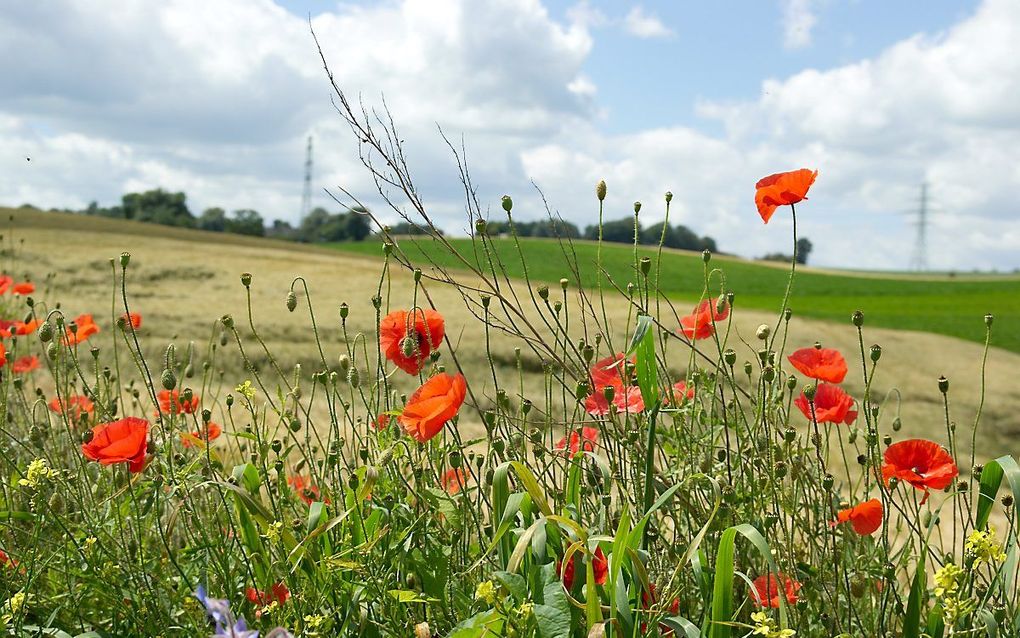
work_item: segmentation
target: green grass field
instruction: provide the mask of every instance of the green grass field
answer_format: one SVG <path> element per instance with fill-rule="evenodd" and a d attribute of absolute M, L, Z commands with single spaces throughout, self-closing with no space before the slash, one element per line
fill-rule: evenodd
<path fill-rule="evenodd" d="M 868 325 L 938 333 L 973 341 L 984 341 L 984 314 L 991 312 L 995 317 L 992 345 L 1020 353 L 1020 276 L 885 275 L 874 273 L 824 271 L 807 268 L 799 269 L 791 300 L 792 310 L 800 316 L 846 322 L 854 310 L 864 310 Z M 788 269 L 734 258 L 714 257 L 710 265 L 725 272 L 725 287 L 736 294 L 735 306 L 778 311 L 788 278 Z M 511 276 L 523 276 L 525 263 L 530 277 L 535 281 L 555 282 L 564 277 L 574 280 L 563 252 L 555 239 L 521 239 L 522 260 L 512 239 L 497 239 L 492 242 L 500 259 Z M 665 294 L 678 300 L 697 300 L 704 286 L 705 272 L 701 254 L 666 249 L 662 255 L 662 274 L 658 284 Z M 463 268 L 463 261 L 433 239 L 407 239 L 398 242 L 411 261 L 433 262 L 445 268 Z M 633 247 L 607 243 L 603 248 L 603 267 L 621 287 L 636 279 Z M 575 241 L 572 247 L 584 286 L 595 284 L 597 244 L 591 242 Z M 366 255 L 378 255 L 382 252 L 377 241 L 331 244 L 334 249 Z M 448 240 L 461 255 L 478 263 L 485 257 L 477 254 L 470 238 Z M 638 256 L 649 255 L 655 260 L 655 249 L 639 249 Z M 712 289 L 719 290 L 719 277 L 713 276 Z M 654 265 L 650 278 L 655 279 Z"/>

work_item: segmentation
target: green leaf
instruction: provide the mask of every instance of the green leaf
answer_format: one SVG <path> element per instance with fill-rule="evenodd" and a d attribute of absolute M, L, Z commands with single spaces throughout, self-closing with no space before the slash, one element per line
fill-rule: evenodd
<path fill-rule="evenodd" d="M 992 461 L 985 464 L 980 475 L 980 490 L 976 511 L 975 528 L 981 530 L 986 529 L 991 511 L 995 504 L 997 495 L 1004 473 L 1002 466 L 996 461 Z"/>
<path fill-rule="evenodd" d="M 463 621 L 455 627 L 446 638 L 480 638 L 484 636 L 495 636 L 502 635 L 502 631 L 504 620 L 496 610 L 490 609 L 479 613 Z"/>
<path fill-rule="evenodd" d="M 909 594 L 906 612 L 903 623 L 903 638 L 919 638 L 921 634 L 921 618 L 926 588 L 926 569 L 925 564 L 926 548 L 922 548 Z"/>
<path fill-rule="evenodd" d="M 238 484 L 242 485 L 250 492 L 256 492 L 260 489 L 261 483 L 261 479 L 258 471 L 256 467 L 250 463 L 234 466 L 232 476 Z"/>
<path fill-rule="evenodd" d="M 718 549 L 712 606 L 710 638 L 730 638 L 734 611 L 733 602 L 733 584 L 735 573 L 734 563 L 736 538 L 738 533 L 744 536 L 758 551 L 768 564 L 772 573 L 779 579 L 779 570 L 767 542 L 755 528 L 744 523 L 726 529 L 721 538 Z M 787 603 L 784 596 L 779 596 L 780 604 L 779 614 L 780 618 L 780 629 L 788 629 Z"/>
<path fill-rule="evenodd" d="M 317 528 L 324 512 L 324 503 L 316 501 L 310 504 L 306 524 L 306 533 L 310 533 Z"/>
<path fill-rule="evenodd" d="M 643 315 L 638 318 L 638 327 L 635 337 L 635 341 L 640 336 L 636 346 L 637 358 L 637 367 L 636 367 L 638 383 L 646 409 L 655 410 L 659 404 L 659 391 L 657 379 L 657 364 L 655 352 L 655 331 L 648 329 L 653 325 L 651 317 L 647 315 Z"/>
<path fill-rule="evenodd" d="M 526 600 L 528 592 L 527 581 L 523 576 L 503 571 L 496 571 L 493 575 L 497 580 L 505 586 L 513 598 L 518 602 L 522 602 Z"/>

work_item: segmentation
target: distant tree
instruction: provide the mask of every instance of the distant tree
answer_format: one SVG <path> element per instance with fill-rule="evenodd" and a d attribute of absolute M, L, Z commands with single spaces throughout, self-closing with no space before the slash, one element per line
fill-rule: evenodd
<path fill-rule="evenodd" d="M 809 239 L 803 237 L 798 239 L 796 244 L 797 258 L 797 262 L 800 264 L 807 264 L 808 258 L 813 249 L 813 245 Z"/>
<path fill-rule="evenodd" d="M 402 221 L 390 226 L 390 234 L 394 236 L 423 235 L 430 234 L 429 230 L 419 225 L 408 223 L 410 222 Z M 440 229 L 439 234 L 442 235 L 443 233 Z"/>
<path fill-rule="evenodd" d="M 196 222 L 198 227 L 203 230 L 222 232 L 226 230 L 228 223 L 226 212 L 224 209 L 217 207 L 206 208 Z"/>
<path fill-rule="evenodd" d="M 603 222 L 602 227 L 602 234 L 603 240 L 609 242 L 632 243 L 634 236 L 634 222 L 633 218 L 625 218 L 623 219 Z M 585 233 L 585 239 L 598 239 L 599 234 L 599 230 L 598 226 L 592 225 L 586 228 Z M 640 237 L 640 226 L 639 224 L 638 232 Z"/>
<path fill-rule="evenodd" d="M 249 209 L 234 210 L 224 229 L 228 232 L 239 234 L 257 236 L 265 236 L 265 231 L 263 218 L 257 211 Z"/>
<path fill-rule="evenodd" d="M 266 236 L 281 239 L 293 241 L 297 239 L 297 230 L 287 221 L 277 219 L 272 221 L 272 225 L 266 228 Z"/>
<path fill-rule="evenodd" d="M 708 236 L 701 237 L 701 250 L 707 250 L 713 253 L 718 252 L 716 241 L 712 237 Z"/>
<path fill-rule="evenodd" d="M 195 218 L 188 209 L 186 203 L 186 195 L 182 192 L 172 193 L 159 188 L 141 193 L 126 193 L 122 198 L 123 218 L 175 226 L 195 227 Z"/>
<path fill-rule="evenodd" d="M 320 207 L 316 207 L 302 220 L 297 230 L 297 235 L 298 241 L 307 242 L 323 241 L 320 237 L 320 228 L 329 221 L 331 214 L 325 209 Z"/>
<path fill-rule="evenodd" d="M 346 238 L 353 241 L 362 241 L 370 235 L 371 231 L 369 219 L 364 210 L 351 210 L 341 216 Z"/>

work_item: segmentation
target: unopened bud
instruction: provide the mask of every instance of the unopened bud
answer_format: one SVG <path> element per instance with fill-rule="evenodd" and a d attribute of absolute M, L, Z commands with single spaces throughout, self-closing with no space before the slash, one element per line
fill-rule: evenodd
<path fill-rule="evenodd" d="M 49 321 L 44 321 L 41 325 L 38 331 L 38 335 L 41 342 L 46 343 L 52 339 L 53 335 L 53 328 Z"/>
<path fill-rule="evenodd" d="M 297 299 L 296 294 L 292 291 L 288 291 L 286 298 L 286 306 L 288 311 L 292 312 L 296 309 L 297 303 Z"/>
<path fill-rule="evenodd" d="M 756 337 L 760 340 L 764 341 L 768 339 L 771 333 L 771 329 L 769 325 L 765 324 L 760 324 L 756 330 Z"/>
<path fill-rule="evenodd" d="M 347 380 L 349 384 L 354 388 L 358 388 L 360 384 L 360 374 L 356 366 L 351 366 L 347 374 Z"/>
<path fill-rule="evenodd" d="M 870 349 L 870 357 L 873 362 L 877 363 L 881 357 L 882 353 L 882 347 L 878 344 L 873 344 Z"/>
<path fill-rule="evenodd" d="M 809 384 L 804 387 L 803 392 L 804 396 L 809 402 L 814 400 L 817 388 L 814 384 Z"/>
<path fill-rule="evenodd" d="M 164 369 L 161 375 L 161 383 L 165 390 L 173 390 L 176 385 L 176 378 L 173 372 L 169 369 Z"/>
<path fill-rule="evenodd" d="M 537 290 L 539 297 L 544 300 L 548 300 L 549 295 L 549 291 L 548 286 L 543 284 L 538 287 Z"/>
<path fill-rule="evenodd" d="M 248 287 L 250 286 L 252 279 L 252 274 L 249 272 L 245 272 L 240 275 L 240 280 L 243 286 Z"/>
<path fill-rule="evenodd" d="M 791 374 L 787 380 L 787 386 L 789 390 L 794 390 L 796 387 L 798 382 L 796 377 Z"/>
<path fill-rule="evenodd" d="M 862 326 L 864 322 L 864 315 L 863 311 L 859 310 L 855 310 L 852 315 L 851 319 L 854 326 L 858 327 L 858 328 Z"/>
<path fill-rule="evenodd" d="M 487 228 L 487 224 L 486 220 L 480 218 L 475 221 L 475 230 L 478 235 L 485 235 Z"/>
<path fill-rule="evenodd" d="M 513 205 L 513 201 L 509 195 L 504 195 L 502 198 L 502 207 L 507 213 L 511 212 Z"/>
<path fill-rule="evenodd" d="M 595 190 L 597 197 L 599 201 L 604 201 L 607 193 L 607 188 L 606 184 L 604 180 L 600 180 L 597 184 Z"/>

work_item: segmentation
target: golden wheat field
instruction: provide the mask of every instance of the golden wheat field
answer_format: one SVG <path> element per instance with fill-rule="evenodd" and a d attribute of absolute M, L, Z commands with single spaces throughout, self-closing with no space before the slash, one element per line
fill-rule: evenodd
<path fill-rule="evenodd" d="M 334 366 L 343 348 L 338 309 L 343 301 L 350 305 L 349 336 L 360 332 L 374 339 L 375 312 L 370 301 L 380 288 L 382 258 L 361 258 L 301 244 L 54 213 L 11 210 L 6 245 L 15 245 L 18 262 L 33 273 L 51 273 L 47 298 L 60 303 L 68 315 L 92 312 L 100 324 L 113 325 L 111 260 L 127 250 L 132 256 L 127 288 L 133 311 L 143 313 L 143 346 L 151 357 L 159 357 L 171 342 L 182 352 L 192 341 L 200 353 L 219 336 L 218 318 L 230 313 L 248 335 L 246 293 L 238 278 L 243 271 L 253 273 L 252 304 L 259 333 L 285 369 L 299 363 L 309 372 L 322 368 L 302 291 L 298 288 L 299 307 L 291 314 L 284 305 L 292 281 L 300 275 L 307 283 L 327 363 Z M 945 431 L 944 405 L 936 382 L 940 374 L 950 378 L 950 413 L 965 451 L 980 399 L 982 346 L 961 340 L 930 334 L 865 327 L 866 346 L 878 342 L 884 349 L 873 391 L 876 397 L 888 396 L 882 434 L 887 433 L 897 408 L 902 419 L 902 436 L 937 436 Z M 1020 384 L 1016 383 L 1020 355 L 993 348 L 988 355 L 985 383 L 986 400 L 978 442 L 979 457 L 1020 453 Z M 475 401 L 486 406 L 491 400 L 491 373 L 485 357 L 484 331 L 455 291 L 433 283 L 428 292 L 446 317 L 448 335 Z M 859 350 L 854 326 L 793 318 L 788 346 L 801 347 L 818 341 L 851 354 Z M 755 328 L 762 323 L 774 323 L 775 317 L 762 312 L 736 311 L 729 341 L 741 361 L 755 357 Z M 392 307 L 410 306 L 411 273 L 394 270 L 381 291 Z M 493 332 L 491 348 L 499 373 L 511 374 L 518 341 Z M 234 366 L 223 371 L 226 384 L 232 387 L 241 373 L 230 343 L 216 365 Z M 627 308 L 619 302 L 608 310 L 615 330 L 626 339 Z M 542 393 L 542 374 L 525 374 L 525 395 Z M 461 423 L 467 437 L 480 432 L 480 420 L 466 412 Z M 864 388 L 852 365 L 846 389 L 859 396 Z M 541 361 L 526 351 L 521 355 L 525 370 L 541 371 Z M 254 362 L 265 360 L 254 341 L 248 347 Z M 95 343 L 107 346 L 114 331 L 106 330 Z"/>

